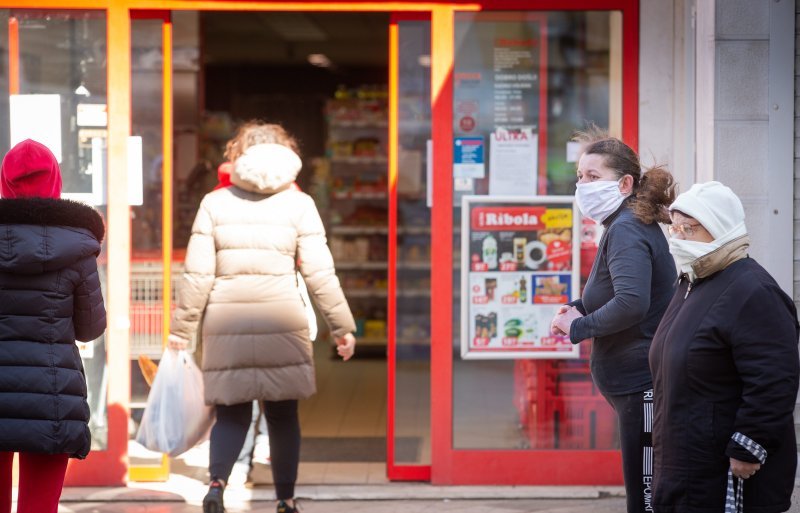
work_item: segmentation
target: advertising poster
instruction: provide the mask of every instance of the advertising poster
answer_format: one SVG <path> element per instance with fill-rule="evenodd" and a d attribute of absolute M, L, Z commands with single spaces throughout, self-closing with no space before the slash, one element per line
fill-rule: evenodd
<path fill-rule="evenodd" d="M 465 196 L 462 200 L 462 342 L 462 359 L 578 358 L 579 346 L 571 343 L 567 337 L 550 335 L 550 323 L 560 306 L 579 297 L 580 246 L 578 218 L 572 197 L 536 196 L 495 198 L 484 196 Z"/>

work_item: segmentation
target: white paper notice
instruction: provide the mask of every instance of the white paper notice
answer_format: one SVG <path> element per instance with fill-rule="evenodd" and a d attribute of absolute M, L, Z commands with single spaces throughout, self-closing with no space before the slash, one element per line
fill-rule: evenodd
<path fill-rule="evenodd" d="M 59 94 L 30 94 L 28 95 L 10 95 L 10 141 L 11 147 L 26 139 L 32 139 L 45 145 L 52 151 L 58 162 L 62 162 L 60 96 Z"/>
<path fill-rule="evenodd" d="M 143 191 L 142 136 L 129 136 L 127 140 L 128 174 L 128 199 L 129 205 L 140 206 L 143 204 Z"/>
<path fill-rule="evenodd" d="M 533 128 L 525 128 L 517 130 L 508 130 L 500 128 L 490 136 L 490 161 L 489 194 L 493 196 L 528 195 L 533 195 L 537 194 L 538 162 L 538 134 L 533 133 Z"/>
<path fill-rule="evenodd" d="M 569 141 L 566 145 L 566 161 L 571 163 L 572 162 L 577 162 L 580 157 L 581 143 L 574 141 Z"/>

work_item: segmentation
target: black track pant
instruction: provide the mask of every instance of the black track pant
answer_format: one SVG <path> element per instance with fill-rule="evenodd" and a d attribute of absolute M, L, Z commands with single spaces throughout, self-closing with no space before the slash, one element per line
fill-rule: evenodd
<path fill-rule="evenodd" d="M 264 401 L 264 408 L 268 429 L 272 472 L 278 500 L 284 500 L 293 498 L 298 469 L 300 450 L 300 431 L 297 399 L 284 401 Z M 243 446 L 252 418 L 252 403 L 248 402 L 229 406 L 216 405 L 216 422 L 212 429 L 210 439 L 210 465 L 209 470 L 211 479 L 221 479 L 227 481 L 236 460 Z"/>
<path fill-rule="evenodd" d="M 627 512 L 634 513 L 653 512 L 652 499 L 653 460 L 652 437 L 653 403 L 653 389 L 628 395 L 614 396 L 605 396 L 616 412 L 619 425 L 624 479 L 626 492 Z"/>

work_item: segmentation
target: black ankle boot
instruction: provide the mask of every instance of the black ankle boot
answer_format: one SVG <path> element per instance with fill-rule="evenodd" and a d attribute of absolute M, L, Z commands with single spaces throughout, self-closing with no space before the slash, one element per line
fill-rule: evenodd
<path fill-rule="evenodd" d="M 289 506 L 285 501 L 281 500 L 277 506 L 277 513 L 298 513 L 297 505 L 295 502 L 295 507 Z"/>
<path fill-rule="evenodd" d="M 224 513 L 225 511 L 223 500 L 224 486 L 221 481 L 215 479 L 211 481 L 208 492 L 203 500 L 203 513 Z"/>

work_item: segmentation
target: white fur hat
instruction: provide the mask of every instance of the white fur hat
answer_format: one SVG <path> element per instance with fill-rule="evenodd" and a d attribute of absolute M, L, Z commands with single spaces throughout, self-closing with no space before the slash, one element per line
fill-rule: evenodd
<path fill-rule="evenodd" d="M 689 190 L 679 195 L 669 208 L 670 212 L 678 211 L 697 220 L 715 239 L 729 238 L 746 234 L 745 213 L 741 202 L 737 195 L 728 187 L 717 181 L 711 181 L 704 183 L 694 184 Z"/>
<path fill-rule="evenodd" d="M 235 161 L 233 170 L 231 174 L 231 183 L 246 190 L 263 193 L 271 193 L 281 189 L 292 183 L 296 178 L 302 166 L 302 161 L 296 153 L 284 145 L 270 143 L 254 145 L 246 149 L 244 153 Z"/>

